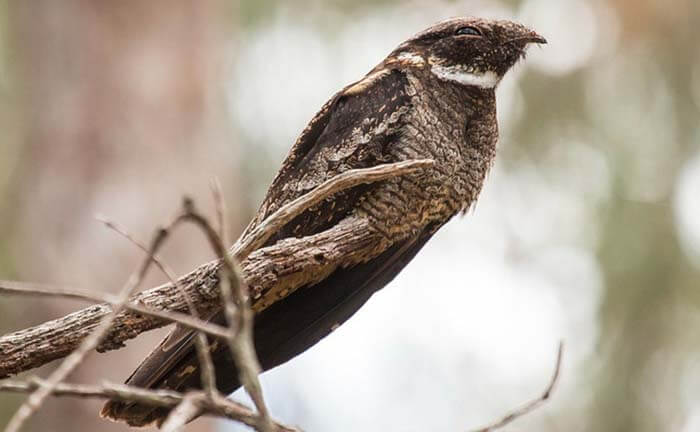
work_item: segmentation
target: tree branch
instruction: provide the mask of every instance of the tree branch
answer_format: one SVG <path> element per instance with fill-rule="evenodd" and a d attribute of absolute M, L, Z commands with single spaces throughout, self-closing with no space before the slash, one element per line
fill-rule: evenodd
<path fill-rule="evenodd" d="M 365 257 L 367 246 L 380 242 L 384 239 L 362 219 L 349 218 L 326 231 L 300 239 L 290 238 L 261 249 L 257 249 L 283 224 L 316 203 L 337 192 L 362 183 L 370 183 L 402 175 L 413 174 L 431 165 L 433 161 L 421 160 L 382 165 L 367 169 L 349 171 L 326 182 L 303 197 L 288 204 L 268 218 L 246 238 L 237 243 L 233 250 L 233 258 L 240 263 L 242 279 L 252 290 L 249 294 L 253 311 L 259 312 L 271 304 L 265 293 L 290 293 L 301 285 L 318 281 L 338 266 L 354 265 Z M 0 378 L 10 376 L 42 365 L 71 353 L 99 324 L 103 318 L 112 312 L 109 304 L 98 304 L 57 319 L 0 337 Z M 221 307 L 218 289 L 220 260 L 205 264 L 177 280 L 203 314 L 211 313 Z M 121 348 L 125 342 L 141 333 L 167 324 L 163 319 L 130 311 L 122 311 L 115 315 L 109 332 L 97 347 L 98 352 Z M 186 313 L 189 307 L 172 282 L 136 295 L 129 299 L 131 303 L 144 305 L 150 309 L 174 311 Z M 320 252 L 325 256 L 324 262 L 319 262 L 317 257 Z"/>
<path fill-rule="evenodd" d="M 305 210 L 310 208 L 338 192 L 362 184 L 376 182 L 398 176 L 411 174 L 434 165 L 434 161 L 429 159 L 422 159 L 382 165 L 364 169 L 355 169 L 346 171 L 321 184 L 310 193 L 304 195 L 286 204 L 267 218 L 234 246 L 234 256 L 246 257 L 253 251 L 260 247 L 275 233 Z"/>
<path fill-rule="evenodd" d="M 260 369 L 253 343 L 253 316 L 281 296 L 287 295 L 299 286 L 320 280 L 340 266 L 349 266 L 369 258 L 383 238 L 361 219 L 349 217 L 327 231 L 301 239 L 291 238 L 260 249 L 273 234 L 299 214 L 339 191 L 358 185 L 416 172 L 434 164 L 429 159 L 384 165 L 364 170 L 348 171 L 326 182 L 311 192 L 285 205 L 242 238 L 227 252 L 225 248 L 225 211 L 219 184 L 212 185 L 217 214 L 218 231 L 196 210 L 191 200 L 185 199 L 182 211 L 168 227 L 158 230 L 148 249 L 123 229 L 108 220 L 104 223 L 146 252 L 146 258 L 117 296 L 95 294 L 63 287 L 0 281 L 0 294 L 47 295 L 83 300 L 105 302 L 53 321 L 0 338 L 0 377 L 35 367 L 71 353 L 46 381 L 32 377 L 29 382 L 0 381 L 0 391 L 32 392 L 8 424 L 6 432 L 17 432 L 26 420 L 50 394 L 114 399 L 170 408 L 170 413 L 162 426 L 164 431 L 180 431 L 187 422 L 200 415 L 209 414 L 234 419 L 262 432 L 294 431 L 288 427 L 273 421 L 265 404 L 258 377 Z M 203 389 L 184 393 L 174 391 L 143 389 L 106 383 L 101 386 L 70 385 L 62 382 L 91 350 L 104 340 L 97 350 L 120 348 L 125 340 L 169 322 L 175 322 L 198 331 L 195 340 Z M 219 260 L 205 264 L 189 274 L 177 279 L 169 268 L 155 253 L 173 229 L 181 222 L 192 222 L 202 229 Z M 257 413 L 226 398 L 217 391 L 214 366 L 205 334 L 225 338 L 239 372 L 239 379 L 255 404 Z M 560 374 L 563 344 L 560 344 L 554 373 L 543 395 L 476 432 L 491 432 L 536 409 L 549 398 Z M 130 298 L 153 262 L 168 278 L 170 283 Z M 229 328 L 205 322 L 198 318 L 200 311 L 208 312 L 221 309 L 221 300 Z M 248 284 L 256 288 L 248 293 Z"/>
<path fill-rule="evenodd" d="M 173 408 L 182 402 L 185 396 L 181 393 L 168 390 L 148 390 L 137 387 L 113 383 L 105 382 L 101 385 L 87 385 L 60 383 L 56 386 L 52 395 L 59 397 L 72 397 L 121 400 L 135 402 L 169 408 Z M 255 427 L 257 423 L 257 414 L 243 404 L 225 398 L 215 399 L 209 399 L 203 392 L 199 392 L 198 403 L 204 414 L 209 414 L 227 418 L 243 423 L 251 427 Z M 10 380 L 0 382 L 0 392 L 30 393 L 41 387 L 45 381 L 33 377 L 29 382 Z M 286 432 L 295 432 L 297 430 L 274 421 L 275 431 Z"/>
<path fill-rule="evenodd" d="M 262 389 L 258 378 L 261 368 L 255 350 L 253 339 L 253 313 L 251 309 L 245 283 L 240 277 L 241 272 L 237 264 L 229 257 L 222 239 L 204 217 L 195 210 L 194 205 L 191 201 L 185 200 L 183 218 L 192 222 L 200 227 L 206 235 L 212 248 L 222 261 L 223 265 L 221 271 L 225 277 L 221 278 L 220 284 L 225 316 L 229 327 L 237 327 L 238 331 L 232 334 L 227 340 L 234 362 L 239 372 L 240 382 L 253 401 L 260 416 L 259 429 L 265 432 L 272 431 L 272 421 L 264 400 Z M 185 406 L 177 419 L 191 415 L 192 407 Z M 173 420 L 173 424 L 177 425 L 177 420 Z"/>
<path fill-rule="evenodd" d="M 176 432 L 181 431 L 185 424 L 189 421 L 198 416 L 201 411 L 197 403 L 196 394 L 190 393 L 185 395 L 181 403 L 171 410 L 169 414 L 161 427 L 162 432 Z"/>
<path fill-rule="evenodd" d="M 216 391 L 216 383 L 215 372 L 205 332 L 197 331 L 195 338 L 195 346 L 200 366 L 201 381 L 204 389 L 208 394 L 213 395 Z M 192 317 L 199 318 L 199 314 L 195 305 L 191 298 L 177 281 L 173 271 L 156 255 L 152 254 L 152 259 L 156 265 L 165 275 L 173 286 L 175 287 L 187 305 L 189 313 Z M 106 226 L 121 235 L 144 252 L 148 253 L 147 248 L 133 237 L 127 230 L 110 221 L 103 219 Z M 177 217 L 167 232 L 174 230 L 177 225 L 182 219 L 182 217 Z M 226 333 L 230 333 L 227 328 Z"/>
<path fill-rule="evenodd" d="M 13 295 L 59 297 L 97 303 L 103 302 L 114 306 L 116 302 L 115 296 L 59 286 L 55 287 L 51 285 L 0 280 L 0 294 Z M 200 331 L 219 338 L 228 338 L 231 334 L 227 328 L 177 311 L 152 309 L 141 304 L 128 303 L 124 306 L 131 311 L 146 316 L 163 320 L 164 324 L 175 323 L 190 329 Z"/>
<path fill-rule="evenodd" d="M 555 366 L 552 377 L 541 396 L 528 402 L 519 408 L 509 413 L 499 420 L 489 425 L 476 430 L 473 432 L 492 432 L 497 429 L 501 429 L 515 420 L 537 409 L 549 399 L 560 375 L 563 352 L 563 342 L 560 342 L 558 348 Z"/>

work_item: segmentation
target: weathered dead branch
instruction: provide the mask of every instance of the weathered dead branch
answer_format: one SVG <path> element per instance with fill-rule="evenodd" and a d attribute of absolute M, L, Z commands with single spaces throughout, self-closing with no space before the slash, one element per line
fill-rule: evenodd
<path fill-rule="evenodd" d="M 307 208 L 341 190 L 363 183 L 374 182 L 397 176 L 415 173 L 433 164 L 429 159 L 376 166 L 368 169 L 352 170 L 331 179 L 310 193 L 288 204 L 265 220 L 260 229 L 251 234 L 252 240 L 239 241 L 231 251 L 234 259 L 240 262 L 241 274 L 247 285 L 254 288 L 250 295 L 253 310 L 258 311 L 267 306 L 262 299 L 269 290 L 290 289 L 304 280 L 298 280 L 301 273 L 320 275 L 331 270 L 318 262 L 317 257 L 319 253 L 325 254 L 326 262 L 342 263 L 371 243 L 377 241 L 378 234 L 372 231 L 365 221 L 352 219 L 331 230 L 300 239 L 288 239 L 255 251 L 245 258 L 246 253 L 262 244 L 282 225 Z M 11 376 L 69 355 L 99 324 L 113 310 L 109 304 L 97 304 L 60 318 L 0 337 L 0 378 Z M 219 279 L 220 261 L 212 261 L 177 279 L 178 283 L 196 305 L 201 315 L 205 315 L 220 308 Z M 96 349 L 101 352 L 123 347 L 124 343 L 141 333 L 169 324 L 163 317 L 123 311 L 116 315 L 110 329 Z M 164 310 L 185 313 L 189 311 L 187 302 L 171 282 L 138 294 L 129 299 L 130 304 L 142 305 L 151 310 Z"/>
<path fill-rule="evenodd" d="M 173 408 L 182 402 L 185 397 L 182 393 L 166 390 L 150 390 L 114 383 L 105 382 L 99 385 L 87 385 L 60 383 L 54 389 L 53 396 L 62 397 L 71 397 L 101 399 L 111 399 L 137 402 L 162 407 Z M 193 392 L 198 397 L 196 401 L 204 415 L 213 415 L 237 421 L 255 428 L 257 420 L 257 414 L 244 405 L 228 399 L 209 400 L 202 392 Z M 31 393 L 44 384 L 43 380 L 33 378 L 28 381 L 7 380 L 0 382 L 0 392 Z M 282 432 L 293 432 L 298 430 L 274 421 L 275 430 Z"/>
<path fill-rule="evenodd" d="M 246 237 L 239 240 L 229 253 L 225 246 L 224 208 L 219 187 L 213 189 L 217 206 L 218 231 L 196 210 L 192 201 L 185 198 L 181 213 L 167 227 L 158 229 L 148 249 L 127 232 L 108 220 L 104 223 L 145 251 L 147 256 L 117 296 L 96 296 L 107 303 L 87 308 L 65 317 L 0 338 L 0 376 L 6 376 L 39 366 L 53 359 L 68 356 L 46 380 L 32 379 L 24 389 L 32 392 L 7 425 L 6 432 L 18 432 L 25 422 L 51 394 L 66 390 L 63 382 L 94 348 L 105 350 L 122 346 L 125 340 L 151 328 L 171 322 L 179 322 L 197 329 L 196 345 L 204 391 L 181 393 L 162 427 L 169 431 L 180 430 L 185 423 L 206 412 L 215 413 L 218 406 L 228 406 L 216 387 L 215 372 L 206 337 L 207 333 L 225 337 L 239 373 L 239 378 L 258 410 L 246 423 L 263 432 L 279 431 L 281 426 L 273 421 L 265 404 L 258 376 L 261 370 L 253 343 L 253 308 L 264 310 L 266 293 L 275 290 L 289 292 L 300 285 L 309 283 L 354 259 L 353 255 L 366 249 L 369 241 L 379 243 L 378 235 L 358 219 L 349 218 L 323 233 L 301 239 L 290 239 L 257 251 L 274 232 L 305 210 L 337 192 L 358 185 L 418 171 L 433 164 L 428 160 L 405 162 L 346 172 L 328 181 L 310 193 L 284 206 L 264 221 Z M 177 280 L 170 269 L 156 254 L 174 228 L 184 222 L 194 223 L 203 231 L 218 259 Z M 0 288 L 0 292 L 68 297 L 93 301 L 96 295 L 64 288 L 53 290 L 47 287 L 8 282 Z M 130 298 L 153 263 L 168 277 L 170 283 Z M 217 310 L 222 304 L 228 327 L 223 331 L 198 319 L 202 310 Z M 156 399 L 162 396 L 151 390 L 140 390 L 139 397 L 151 396 Z M 333 265 L 318 263 L 319 252 Z M 90 390 L 91 394 L 111 390 L 104 387 Z M 251 299 L 247 283 L 256 287 Z M 18 383 L 6 389 L 21 388 Z"/>

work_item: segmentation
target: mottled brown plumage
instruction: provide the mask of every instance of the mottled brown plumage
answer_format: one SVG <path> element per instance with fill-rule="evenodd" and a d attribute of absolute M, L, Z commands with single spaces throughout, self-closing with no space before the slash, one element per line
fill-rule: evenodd
<path fill-rule="evenodd" d="M 267 243 L 324 232 L 339 236 L 358 224 L 372 233 L 365 247 L 337 262 L 325 262 L 321 252 L 314 272 L 304 272 L 255 300 L 255 344 L 263 369 L 270 369 L 303 352 L 352 315 L 375 292 L 383 287 L 406 265 L 435 232 L 454 215 L 475 203 L 495 154 L 497 134 L 495 87 L 506 72 L 524 55 L 527 44 L 546 42 L 538 35 L 517 23 L 469 18 L 457 18 L 439 23 L 405 42 L 361 80 L 344 88 L 329 100 L 301 134 L 268 191 L 256 217 L 247 228 L 246 234 L 282 205 L 306 193 L 337 174 L 353 168 L 364 168 L 387 162 L 427 158 L 436 160 L 433 168 L 421 174 L 358 187 L 343 192 L 298 216 Z M 139 366 L 127 383 L 144 387 L 182 390 L 201 386 L 191 332 L 178 328 Z M 159 422 L 168 414 L 166 410 L 112 401 L 103 408 L 103 416 L 137 425 Z M 218 389 L 228 394 L 239 387 L 237 373 L 226 348 L 213 342 Z M 217 313 L 210 319 L 223 324 L 223 314 Z"/>

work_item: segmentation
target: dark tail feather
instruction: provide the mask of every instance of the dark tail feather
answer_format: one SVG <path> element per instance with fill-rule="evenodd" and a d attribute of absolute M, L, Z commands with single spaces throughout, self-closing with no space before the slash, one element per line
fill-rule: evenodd
<path fill-rule="evenodd" d="M 157 408 L 150 406 L 133 403 L 110 400 L 102 408 L 100 415 L 104 418 L 115 421 L 125 421 L 129 426 L 136 427 L 143 427 L 155 424 L 160 427 L 170 411 L 168 408 Z"/>
<path fill-rule="evenodd" d="M 181 388 L 186 388 L 187 380 L 192 378 L 193 373 L 185 374 L 176 374 L 182 363 L 191 357 L 193 333 L 185 328 L 177 326 L 144 360 L 126 381 L 126 384 L 143 388 L 163 388 L 177 390 Z M 131 426 L 138 427 L 148 426 L 155 423 L 159 427 L 170 412 L 169 408 L 156 407 L 127 401 L 109 400 L 102 408 L 100 415 L 104 418 L 116 421 L 123 421 Z M 176 378 L 180 382 L 175 382 Z"/>

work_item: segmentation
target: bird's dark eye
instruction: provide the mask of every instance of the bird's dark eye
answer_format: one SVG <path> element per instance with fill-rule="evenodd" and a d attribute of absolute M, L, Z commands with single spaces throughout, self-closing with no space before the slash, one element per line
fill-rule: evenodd
<path fill-rule="evenodd" d="M 478 28 L 470 26 L 465 26 L 467 27 L 462 27 L 456 30 L 455 34 L 458 35 L 471 35 L 480 36 L 483 34 L 482 33 Z"/>

